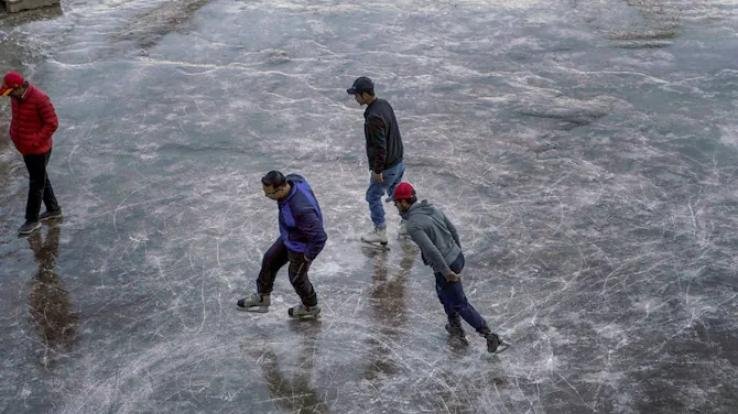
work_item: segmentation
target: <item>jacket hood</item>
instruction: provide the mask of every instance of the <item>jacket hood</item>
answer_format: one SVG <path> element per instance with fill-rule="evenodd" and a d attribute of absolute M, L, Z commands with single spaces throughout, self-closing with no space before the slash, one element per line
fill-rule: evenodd
<path fill-rule="evenodd" d="M 400 214 L 403 219 L 407 220 L 411 217 L 415 215 L 428 215 L 432 214 L 434 210 L 434 206 L 426 200 L 419 201 L 414 204 L 404 213 Z"/>
<path fill-rule="evenodd" d="M 278 201 L 281 203 L 287 202 L 289 200 L 294 196 L 297 190 L 296 186 L 305 182 L 305 178 L 297 174 L 288 174 L 285 178 L 290 185 L 291 189 L 288 195 L 283 199 Z"/>
<path fill-rule="evenodd" d="M 300 183 L 305 182 L 305 178 L 298 174 L 287 174 L 289 175 L 285 176 L 286 181 L 290 183 L 291 184 L 296 183 Z"/>

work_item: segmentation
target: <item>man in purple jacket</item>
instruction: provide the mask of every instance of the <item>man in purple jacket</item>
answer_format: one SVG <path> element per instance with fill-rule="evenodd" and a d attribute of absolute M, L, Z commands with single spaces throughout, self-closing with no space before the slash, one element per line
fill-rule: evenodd
<path fill-rule="evenodd" d="M 276 275 L 280 268 L 289 262 L 288 274 L 290 282 L 303 303 L 288 309 L 289 317 L 301 318 L 306 317 L 317 317 L 320 312 L 315 291 L 307 273 L 311 263 L 322 250 L 328 238 L 324 230 L 321 210 L 317 200 L 307 181 L 301 175 L 291 174 L 285 177 L 280 171 L 270 171 L 261 179 L 265 196 L 278 202 L 280 236 L 264 255 L 261 270 L 257 279 L 257 292 L 237 301 L 237 306 L 245 311 L 266 313 L 270 304 L 270 295 Z"/>

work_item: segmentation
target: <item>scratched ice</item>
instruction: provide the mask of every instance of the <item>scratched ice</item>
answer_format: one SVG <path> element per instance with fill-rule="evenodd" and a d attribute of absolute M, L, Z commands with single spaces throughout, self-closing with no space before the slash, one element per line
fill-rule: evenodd
<path fill-rule="evenodd" d="M 23 217 L 26 169 L 5 138 L 0 148 L 0 411 L 11 413 L 204 412 L 447 413 L 728 412 L 738 411 L 738 259 L 738 68 L 738 5 L 733 0 L 557 0 L 359 1 L 317 0 L 67 0 L 60 10 L 0 17 L 0 69 L 20 68 L 52 96 L 62 121 L 49 171 L 67 217 L 28 240 L 14 237 Z M 413 247 L 396 241 L 398 214 L 389 211 L 392 250 L 385 254 L 362 250 L 354 240 L 370 226 L 363 193 L 368 179 L 362 132 L 362 112 L 344 90 L 358 74 L 374 77 L 379 94 L 395 106 L 405 141 L 408 180 L 458 224 L 469 264 L 463 276 L 468 296 L 513 348 L 496 358 L 486 356 L 479 336 L 465 349 L 448 343 L 430 272 Z M 297 300 L 284 274 L 279 274 L 270 314 L 237 313 L 234 302 L 252 288 L 262 253 L 276 235 L 276 206 L 261 195 L 259 177 L 272 168 L 304 174 L 313 184 L 324 210 L 330 240 L 311 270 L 324 313 L 319 323 L 292 323 L 285 312 Z M 0 102 L 0 131 L 7 131 L 8 101 Z"/>

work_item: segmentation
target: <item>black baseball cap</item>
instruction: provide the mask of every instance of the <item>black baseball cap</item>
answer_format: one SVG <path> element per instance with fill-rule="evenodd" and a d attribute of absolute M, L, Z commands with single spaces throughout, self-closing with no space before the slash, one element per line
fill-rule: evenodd
<path fill-rule="evenodd" d="M 351 87 L 347 89 L 347 94 L 353 95 L 360 94 L 364 92 L 369 92 L 373 93 L 374 89 L 374 85 L 371 79 L 363 76 L 356 79 Z"/>

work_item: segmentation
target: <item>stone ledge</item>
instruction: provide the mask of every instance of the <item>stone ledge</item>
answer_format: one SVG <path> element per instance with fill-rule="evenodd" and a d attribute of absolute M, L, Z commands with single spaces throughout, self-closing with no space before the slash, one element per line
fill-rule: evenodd
<path fill-rule="evenodd" d="M 34 9 L 51 6 L 56 6 L 60 4 L 60 0 L 0 0 L 5 6 L 6 11 L 10 13 Z"/>

